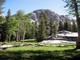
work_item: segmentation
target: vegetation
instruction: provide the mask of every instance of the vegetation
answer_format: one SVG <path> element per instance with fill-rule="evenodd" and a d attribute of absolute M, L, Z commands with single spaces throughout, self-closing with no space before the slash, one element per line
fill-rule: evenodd
<path fill-rule="evenodd" d="M 59 23 L 58 31 L 59 30 L 60 31 L 64 30 L 64 26 L 61 20 Z"/>
<path fill-rule="evenodd" d="M 68 23 L 70 22 L 67 21 L 65 22 L 64 23 L 64 30 L 67 30 L 68 32 L 69 28 L 69 24 Z"/>
<path fill-rule="evenodd" d="M 65 22 L 60 21 L 59 23 L 59 27 L 55 22 L 55 21 L 52 17 L 49 19 L 49 23 L 47 20 L 48 20 L 46 16 L 45 12 L 42 11 L 40 14 L 39 18 L 40 18 L 39 22 L 35 21 L 33 23 L 31 19 L 30 21 L 31 14 L 32 16 L 31 12 L 30 14 L 24 14 L 24 11 L 21 10 L 17 11 L 17 13 L 13 15 L 11 15 L 11 10 L 9 9 L 7 13 L 7 16 L 2 16 L 3 10 L 2 11 L 3 7 L 2 5 L 5 3 L 5 0 L 0 0 L 0 39 L 1 37 L 0 41 L 3 41 L 1 42 L 0 42 L 0 46 L 5 44 L 6 45 L 14 45 L 13 47 L 3 50 L 0 51 L 0 60 L 15 60 L 13 59 L 18 60 L 71 60 L 75 59 L 74 60 L 79 58 L 80 60 L 80 50 L 73 49 L 76 47 L 76 48 L 80 48 L 80 15 L 79 17 L 80 1 L 78 0 L 63 0 L 67 3 L 66 7 L 69 7 L 70 13 L 75 15 L 76 16 L 77 24 L 76 24 L 74 20 L 71 24 L 67 19 Z M 49 37 L 56 37 L 56 35 L 58 31 L 62 31 L 63 30 L 71 31 L 73 32 L 77 32 L 78 30 L 78 38 L 76 46 L 74 45 L 76 44 L 71 44 L 67 43 L 61 44 L 42 44 L 41 41 L 43 41 L 43 40 L 48 38 Z M 41 43 L 38 43 L 39 42 Z"/>
<path fill-rule="evenodd" d="M 13 47 L 9 48 L 5 50 L 1 50 L 0 53 L 0 60 L 6 60 L 4 59 L 9 60 L 10 59 L 11 60 L 15 60 L 13 59 L 18 60 L 19 59 L 24 60 L 22 59 L 27 60 L 38 60 L 36 59 L 41 60 L 60 60 L 65 59 L 63 60 L 70 59 L 75 59 L 73 58 L 77 59 L 79 57 L 75 57 L 80 55 L 77 54 L 80 54 L 80 50 L 72 50 L 76 47 L 75 46 L 74 44 L 70 45 L 72 44 L 64 44 L 64 47 L 61 43 L 61 47 L 60 44 L 48 44 L 38 45 L 42 43 L 36 43 L 36 40 L 32 39 L 27 39 L 29 40 L 23 40 L 23 44 L 27 44 L 25 46 Z M 13 44 L 17 45 L 18 44 L 22 44 L 22 42 L 17 42 L 17 44 L 14 40 L 12 43 Z M 11 43 L 7 43 L 6 41 L 6 44 L 11 44 Z M 1 45 L 1 41 L 0 43 Z"/>
<path fill-rule="evenodd" d="M 31 22 L 29 19 L 31 15 L 31 13 L 29 14 L 23 14 L 25 13 L 21 10 L 19 10 L 16 14 L 12 15 L 11 14 L 10 8 L 7 13 L 7 14 L 6 18 L 2 18 L 1 21 L 1 26 L 4 26 L 0 28 L 2 29 L 2 33 L 1 35 L 2 37 L 1 41 L 7 41 L 10 42 L 12 40 L 16 40 L 18 42 L 22 40 L 29 39 L 30 38 L 34 38 L 32 39 L 36 38 L 38 42 L 43 40 L 49 36 L 49 34 L 52 35 L 54 35 L 55 36 L 57 32 L 57 28 L 55 22 L 54 24 L 53 20 L 52 18 L 50 23 L 52 24 L 48 27 L 50 27 L 50 33 L 48 33 L 48 36 L 47 34 L 46 30 L 47 32 L 47 19 L 45 14 L 43 11 L 40 15 L 40 21 L 39 26 L 37 23 L 39 22 Z M 4 40 L 3 39 L 4 37 Z"/>
<path fill-rule="evenodd" d="M 69 26 L 68 30 L 72 32 L 75 32 L 75 31 L 72 31 L 73 28 L 72 26 L 73 26 L 73 23 L 72 22 L 68 22 L 68 26 Z M 73 20 L 74 21 L 74 20 Z M 77 26 L 76 27 L 77 27 Z M 77 31 L 76 31 L 77 32 Z"/>
<path fill-rule="evenodd" d="M 71 22 L 67 20 L 67 21 L 64 22 L 60 21 L 59 24 L 58 31 L 63 31 L 64 30 L 73 32 L 77 32 L 77 26 L 76 21 L 72 20 L 74 21 Z"/>
<path fill-rule="evenodd" d="M 2 9 L 3 11 L 3 7 L 2 6 L 5 2 L 5 0 L 0 0 L 0 17 L 3 12 Z"/>
<path fill-rule="evenodd" d="M 56 24 L 52 18 L 50 18 L 50 35 L 55 36 L 56 36 L 57 32 L 57 28 Z"/>
<path fill-rule="evenodd" d="M 47 44 L 47 46 L 35 46 L 37 45 L 31 46 L 26 46 L 18 47 L 10 48 L 6 50 L 0 51 L 0 59 L 2 60 L 6 60 L 4 59 L 9 60 L 7 59 L 15 60 L 13 59 L 18 60 L 19 59 L 24 60 L 22 59 L 27 60 L 25 59 L 30 60 L 38 60 L 36 59 L 41 60 L 64 60 L 68 59 L 66 60 L 70 59 L 70 60 L 74 59 L 78 59 L 77 55 L 78 57 L 80 53 L 80 50 L 75 50 L 77 51 L 73 50 L 75 47 L 74 45 L 72 46 L 61 47 L 54 45 L 56 46 L 50 45 Z"/>
<path fill-rule="evenodd" d="M 78 39 L 76 43 L 77 43 L 76 46 L 76 48 L 80 48 L 80 13 L 79 15 L 80 8 L 79 10 L 80 6 L 80 1 L 78 0 L 64 0 L 67 4 L 68 5 L 64 6 L 69 8 L 69 12 L 74 15 L 76 16 L 77 23 L 78 29 Z"/>
<path fill-rule="evenodd" d="M 42 14 L 41 12 L 40 17 L 40 23 L 38 29 L 37 41 L 39 42 L 42 41 L 46 38 L 46 19 L 45 21 L 46 18 L 43 12 Z"/>
<path fill-rule="evenodd" d="M 76 32 L 77 30 L 77 25 L 74 23 L 72 24 L 68 22 L 70 21 L 66 20 L 66 22 L 62 23 L 62 21 L 59 22 L 59 27 L 55 22 L 55 20 L 51 17 L 49 20 L 49 22 L 46 16 L 45 12 L 42 11 L 39 17 L 40 18 L 39 22 L 34 21 L 36 22 L 31 22 L 30 17 L 32 14 L 31 13 L 29 14 L 24 14 L 24 11 L 21 10 L 17 11 L 17 13 L 13 15 L 11 15 L 11 13 L 10 8 L 7 13 L 7 16 L 6 17 L 0 16 L 0 21 L 1 25 L 0 29 L 2 29 L 1 34 L 1 39 L 2 37 L 1 41 L 6 41 L 10 42 L 12 40 L 16 40 L 18 42 L 22 40 L 23 42 L 23 40 L 32 38 L 39 42 L 44 40 L 45 39 L 46 39 L 50 36 L 55 37 L 58 31 L 59 29 L 59 31 L 66 30 Z M 3 8 L 2 6 L 5 1 L 6 0 L 1 0 L 1 2 L 0 3 L 1 3 L 0 7 Z M 2 8 L 1 11 L 2 13 Z"/>
<path fill-rule="evenodd" d="M 73 21 L 72 27 L 72 31 L 75 32 L 77 32 L 77 24 Z"/>

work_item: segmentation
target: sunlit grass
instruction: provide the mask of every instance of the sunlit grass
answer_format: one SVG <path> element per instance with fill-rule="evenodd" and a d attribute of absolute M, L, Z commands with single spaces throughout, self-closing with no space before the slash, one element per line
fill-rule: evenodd
<path fill-rule="evenodd" d="M 50 46 L 23 46 L 21 47 L 15 47 L 7 49 L 8 51 L 12 51 L 25 50 L 35 50 L 33 51 L 38 50 L 49 51 L 53 51 L 58 50 L 56 51 L 63 50 L 72 49 L 76 47 L 70 46 L 66 47 L 62 47 Z"/>
<path fill-rule="evenodd" d="M 45 59 L 50 60 L 58 60 L 62 59 L 60 60 L 64 59 L 68 59 L 68 58 L 72 59 L 73 57 L 78 55 L 79 57 L 80 51 L 80 50 L 74 50 L 76 51 L 72 50 L 76 47 L 70 46 L 66 47 L 62 47 L 50 46 L 20 46 L 22 47 L 17 47 L 9 48 L 6 50 L 0 51 L 0 60 L 3 59 L 1 60 L 5 59 L 3 60 L 8 59 L 13 59 L 11 60 L 17 59 L 15 60 L 20 59 L 22 59 L 27 60 L 25 59 L 30 60 L 38 60 L 36 59 L 41 60 L 47 60 Z M 3 57 L 2 58 L 2 56 L 3 56 Z"/>
<path fill-rule="evenodd" d="M 0 60 L 71 60 L 76 59 L 77 60 L 77 56 L 80 56 L 80 50 L 78 49 L 79 50 L 74 50 L 76 46 L 74 45 L 76 44 L 48 44 L 38 45 L 41 43 L 37 43 L 34 39 L 27 39 L 29 40 L 25 40 L 22 42 L 17 42 L 13 41 L 9 43 L 6 44 L 12 44 L 13 42 L 14 46 L 16 44 L 32 44 L 30 45 L 16 47 L 12 47 L 5 50 L 1 50 L 0 53 Z"/>

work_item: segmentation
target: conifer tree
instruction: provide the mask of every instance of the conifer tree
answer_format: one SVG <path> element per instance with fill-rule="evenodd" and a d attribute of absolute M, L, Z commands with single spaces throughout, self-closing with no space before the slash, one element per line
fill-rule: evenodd
<path fill-rule="evenodd" d="M 50 35 L 53 35 L 54 31 L 53 32 L 54 28 L 54 21 L 51 16 L 50 21 Z"/>
<path fill-rule="evenodd" d="M 67 31 L 69 30 L 69 26 L 68 21 L 65 21 L 64 24 L 64 30 L 68 30 Z"/>
<path fill-rule="evenodd" d="M 77 32 L 77 27 L 76 22 L 73 21 L 72 28 L 72 32 Z"/>
<path fill-rule="evenodd" d="M 54 28 L 53 32 L 55 33 L 53 33 L 54 35 L 55 38 L 58 31 L 58 28 L 56 24 L 54 23 L 53 29 Z"/>
<path fill-rule="evenodd" d="M 68 30 L 71 31 L 72 31 L 72 26 L 71 22 L 68 22 L 68 27 L 69 25 Z"/>
<path fill-rule="evenodd" d="M 9 8 L 6 19 L 6 22 L 4 24 L 6 25 L 4 26 L 5 28 L 6 39 L 9 43 L 11 39 L 12 34 L 14 36 L 16 36 L 17 27 L 18 25 L 18 21 L 14 18 L 16 17 L 11 17 L 11 12 Z"/>
<path fill-rule="evenodd" d="M 10 25 L 9 27 L 11 18 L 11 13 L 10 8 L 7 13 L 5 25 L 6 32 L 5 30 L 6 34 L 5 32 L 6 36 L 6 39 L 7 41 L 10 40 L 11 35 L 9 31 L 10 29 Z"/>
<path fill-rule="evenodd" d="M 40 18 L 40 23 L 38 29 L 37 41 L 39 42 L 42 41 L 46 38 L 46 23 L 45 14 L 42 12 L 41 11 Z"/>
<path fill-rule="evenodd" d="M 3 7 L 2 6 L 5 2 L 5 0 L 0 0 L 0 17 L 3 12 L 2 9 L 3 11 Z"/>
<path fill-rule="evenodd" d="M 34 21 L 32 24 L 32 26 L 31 30 L 32 34 L 31 32 L 32 38 L 36 38 L 35 37 L 36 32 L 35 34 L 36 31 L 36 26 Z"/>
<path fill-rule="evenodd" d="M 50 35 L 55 36 L 56 36 L 57 32 L 57 27 L 53 19 L 51 17 L 50 19 Z"/>
<path fill-rule="evenodd" d="M 6 20 L 8 22 L 9 22 L 11 17 L 11 13 L 10 8 L 7 13 Z"/>
<path fill-rule="evenodd" d="M 65 28 L 64 27 L 62 21 L 60 21 L 59 24 L 58 30 L 61 31 Z"/>
<path fill-rule="evenodd" d="M 1 23 L 0 28 L 2 30 L 1 33 L 1 41 L 5 41 L 5 31 L 3 22 L 4 18 L 2 15 L 3 11 L 2 12 L 3 8 L 3 4 L 5 3 L 5 0 L 0 0 L 0 25 Z"/>
<path fill-rule="evenodd" d="M 23 23 L 22 23 L 24 19 L 24 12 L 21 10 L 20 9 L 17 13 L 17 16 L 16 16 L 19 21 L 18 26 L 18 28 L 16 36 L 16 40 L 18 41 L 22 39 L 22 38 L 19 37 L 21 36 L 23 31 L 22 32 L 23 28 L 22 27 L 24 26 L 21 26 L 25 24 Z"/>
<path fill-rule="evenodd" d="M 66 6 L 64 6 L 69 8 L 69 12 L 75 16 L 76 16 L 76 18 L 78 29 L 78 39 L 76 41 L 76 47 L 77 49 L 80 48 L 80 13 L 79 15 L 80 9 L 80 0 L 63 0 L 66 2 Z"/>

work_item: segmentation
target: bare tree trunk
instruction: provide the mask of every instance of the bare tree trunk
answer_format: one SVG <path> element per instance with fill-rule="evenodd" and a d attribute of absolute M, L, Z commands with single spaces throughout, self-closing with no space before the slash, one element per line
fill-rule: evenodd
<path fill-rule="evenodd" d="M 6 40 L 8 43 L 8 35 L 6 35 Z"/>
<path fill-rule="evenodd" d="M 18 41 L 18 33 L 17 31 L 16 38 L 17 43 Z"/>
<path fill-rule="evenodd" d="M 11 39 L 11 33 L 9 36 L 9 43 Z"/>
<path fill-rule="evenodd" d="M 26 32 L 24 31 L 23 35 L 23 39 L 21 40 L 25 40 L 25 36 Z"/>
<path fill-rule="evenodd" d="M 80 20 L 77 21 L 78 27 L 78 38 L 76 42 L 76 47 L 79 48 L 80 48 Z"/>
<path fill-rule="evenodd" d="M 78 30 L 78 38 L 76 42 L 76 47 L 77 49 L 80 48 L 80 20 L 79 16 L 78 5 L 77 0 L 74 0 L 75 13 L 77 22 Z"/>
<path fill-rule="evenodd" d="M 20 39 L 20 31 L 19 33 L 20 27 L 19 28 L 20 23 L 19 22 L 18 26 L 18 30 L 16 36 L 17 43 Z"/>

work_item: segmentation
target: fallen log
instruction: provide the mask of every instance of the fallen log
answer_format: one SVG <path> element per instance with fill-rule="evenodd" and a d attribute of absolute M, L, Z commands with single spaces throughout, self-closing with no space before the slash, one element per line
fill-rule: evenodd
<path fill-rule="evenodd" d="M 5 49 L 13 47 L 13 45 L 2 45 L 1 47 L 0 45 L 0 50 L 5 50 Z"/>

